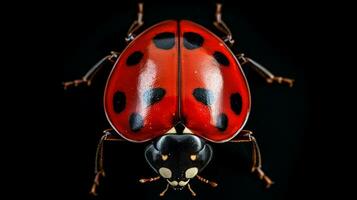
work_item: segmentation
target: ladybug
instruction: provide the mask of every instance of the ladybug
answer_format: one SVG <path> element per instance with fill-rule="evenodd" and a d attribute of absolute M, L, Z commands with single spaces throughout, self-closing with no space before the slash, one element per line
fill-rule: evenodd
<path fill-rule="evenodd" d="M 93 78 L 98 70 L 107 62 L 113 62 L 114 66 L 107 80 L 104 95 L 104 103 L 105 113 L 112 129 L 106 130 L 98 146 L 96 166 L 96 175 L 91 193 L 96 194 L 96 189 L 99 184 L 99 179 L 104 176 L 103 159 L 103 145 L 106 140 L 127 141 L 138 143 L 150 142 L 145 151 L 145 160 L 159 176 L 140 180 L 141 183 L 152 182 L 161 179 L 165 179 L 167 183 L 165 190 L 159 194 L 163 196 L 170 187 L 177 190 L 187 187 L 193 196 L 196 195 L 189 183 L 191 179 L 195 178 L 214 187 L 218 184 L 198 175 L 212 159 L 213 151 L 209 143 L 240 142 L 252 142 L 253 162 L 252 172 L 256 172 L 268 187 L 273 183 L 261 168 L 260 152 L 256 141 L 251 131 L 243 130 L 251 109 L 251 100 L 249 86 L 241 66 L 249 65 L 265 78 L 268 83 L 276 82 L 281 83 L 286 83 L 292 86 L 294 80 L 275 76 L 265 68 L 243 54 L 234 55 L 228 46 L 234 43 L 231 32 L 221 18 L 221 3 L 217 5 L 215 26 L 227 36 L 222 39 L 200 25 L 188 20 L 169 20 L 161 22 L 149 28 L 136 36 L 135 32 L 143 25 L 143 4 L 139 3 L 138 19 L 130 27 L 126 40 L 130 43 L 121 53 L 113 52 L 97 63 L 82 79 L 64 83 L 65 88 L 82 84 L 90 85 Z"/>

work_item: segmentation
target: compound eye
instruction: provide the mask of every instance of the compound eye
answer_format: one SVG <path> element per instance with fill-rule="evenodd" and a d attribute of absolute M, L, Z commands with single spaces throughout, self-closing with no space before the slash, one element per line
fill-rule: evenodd
<path fill-rule="evenodd" d="M 167 178 L 168 179 L 172 177 L 172 173 L 170 169 L 163 167 L 162 166 L 159 170 L 159 174 L 164 178 Z"/>
<path fill-rule="evenodd" d="M 198 168 L 194 167 L 187 169 L 185 173 L 185 177 L 189 179 L 190 179 L 196 176 L 198 172 Z"/>
<path fill-rule="evenodd" d="M 165 154 L 161 155 L 162 160 L 165 161 L 168 159 L 168 155 L 163 155 Z"/>
<path fill-rule="evenodd" d="M 194 154 L 190 156 L 190 158 L 193 162 L 194 161 L 197 159 L 197 155 Z"/>

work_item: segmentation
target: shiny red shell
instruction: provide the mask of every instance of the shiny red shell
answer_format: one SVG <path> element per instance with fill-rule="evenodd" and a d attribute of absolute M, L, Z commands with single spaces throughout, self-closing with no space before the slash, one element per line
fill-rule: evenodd
<path fill-rule="evenodd" d="M 177 21 L 171 20 L 162 22 L 151 27 L 135 38 L 122 53 L 118 59 L 108 79 L 104 96 L 104 106 L 107 117 L 113 128 L 125 139 L 135 142 L 144 142 L 165 134 L 177 124 L 181 123 L 195 134 L 213 142 L 224 142 L 236 136 L 243 127 L 249 115 L 251 103 L 249 88 L 243 72 L 236 58 L 222 40 L 208 30 L 197 24 L 190 21 Z"/>

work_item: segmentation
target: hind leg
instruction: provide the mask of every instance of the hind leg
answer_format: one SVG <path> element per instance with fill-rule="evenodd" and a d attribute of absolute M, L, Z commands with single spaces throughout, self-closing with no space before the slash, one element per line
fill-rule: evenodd
<path fill-rule="evenodd" d="M 238 54 L 237 57 L 238 61 L 243 65 L 248 65 L 251 67 L 261 75 L 268 82 L 266 83 L 271 83 L 276 82 L 280 84 L 288 84 L 291 88 L 293 85 L 294 80 L 293 79 L 277 76 L 276 76 L 267 69 L 255 61 L 249 58 L 244 56 L 244 54 Z M 222 19 L 222 4 L 218 3 L 216 5 L 216 11 L 215 16 L 216 20 L 214 22 L 215 27 L 225 35 L 222 39 L 228 44 L 233 47 L 234 42 L 235 42 L 233 38 L 232 33 L 228 26 L 226 24 Z"/>

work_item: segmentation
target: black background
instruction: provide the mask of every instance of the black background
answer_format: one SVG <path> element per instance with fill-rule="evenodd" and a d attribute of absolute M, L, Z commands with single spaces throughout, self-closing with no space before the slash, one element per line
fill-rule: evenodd
<path fill-rule="evenodd" d="M 338 84 L 345 79 L 339 73 L 340 66 L 334 63 L 340 59 L 334 47 L 336 22 L 325 4 L 313 5 L 304 1 L 288 2 L 268 1 L 264 2 L 252 1 L 224 1 L 223 18 L 232 30 L 236 43 L 232 50 L 236 52 L 242 52 L 264 65 L 277 75 L 295 78 L 297 82 L 293 88 L 279 85 L 268 85 L 249 68 L 245 69 L 252 95 L 252 112 L 245 128 L 254 131 L 262 151 L 264 171 L 277 183 L 267 191 L 254 175 L 249 173 L 249 146 L 229 144 L 214 145 L 215 158 L 201 175 L 219 183 L 219 188 L 213 189 L 194 180 L 191 185 L 198 195 L 195 199 L 296 199 L 340 193 L 336 178 L 340 176 L 338 168 L 344 167 L 346 161 L 342 162 L 344 154 L 335 152 L 345 130 L 336 124 L 343 121 L 341 112 L 343 89 Z M 63 57 L 63 80 L 72 80 L 80 77 L 96 62 L 112 50 L 121 51 L 125 46 L 124 38 L 128 28 L 136 16 L 136 2 L 108 2 L 99 2 L 76 5 L 67 3 L 56 17 L 55 23 L 58 29 L 54 37 L 60 39 L 60 50 Z M 111 67 L 107 66 L 94 81 L 91 88 L 80 87 L 63 92 L 61 130 L 60 138 L 63 142 L 58 150 L 61 163 L 59 169 L 54 172 L 61 175 L 61 192 L 70 198 L 81 199 L 92 199 L 88 194 L 93 176 L 94 159 L 96 144 L 103 130 L 110 127 L 103 112 L 102 97 L 105 82 Z M 143 152 L 146 144 L 122 144 L 108 143 L 105 150 L 107 175 L 100 189 L 99 199 L 159 199 L 158 194 L 164 189 L 165 183 L 161 182 L 142 185 L 136 181 L 142 177 L 150 177 L 155 175 L 144 161 Z M 212 24 L 214 17 L 215 5 L 214 1 L 181 1 L 175 2 L 158 1 L 145 3 L 144 14 L 145 28 L 166 19 L 188 19 L 196 22 L 219 34 Z M 164 199 L 193 199 L 187 191 L 177 192 L 170 190 Z M 57 89 L 61 87 L 58 82 Z"/>

